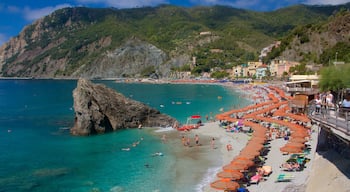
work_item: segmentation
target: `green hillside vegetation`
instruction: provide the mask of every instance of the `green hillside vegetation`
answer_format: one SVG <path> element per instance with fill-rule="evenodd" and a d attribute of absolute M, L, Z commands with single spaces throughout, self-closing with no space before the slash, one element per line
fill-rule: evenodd
<path fill-rule="evenodd" d="M 264 62 L 268 62 L 274 58 L 278 57 L 287 49 L 292 49 L 296 47 L 291 43 L 297 39 L 299 46 L 310 42 L 310 37 L 313 35 L 318 35 L 324 33 L 337 33 L 337 31 L 333 32 L 330 30 L 338 30 L 336 29 L 329 29 L 329 23 L 334 22 L 338 22 L 350 17 L 350 11 L 344 8 L 340 8 L 336 13 L 333 9 L 334 14 L 327 19 L 316 23 L 303 25 L 299 25 L 294 28 L 285 36 L 281 38 L 281 45 L 270 52 L 267 57 L 264 58 Z M 342 61 L 346 63 L 350 63 L 350 45 L 349 43 L 350 39 L 346 39 L 345 42 L 341 41 L 337 42 L 334 46 L 327 46 L 327 41 L 325 38 L 324 41 L 325 46 L 323 49 L 321 54 L 319 55 L 311 51 L 307 52 L 300 52 L 298 53 L 304 57 L 300 62 L 305 63 L 309 62 L 316 63 L 320 63 L 326 66 L 330 65 L 335 59 L 335 55 L 338 55 L 337 61 Z M 330 12 L 330 10 L 323 8 L 327 11 Z"/>
<path fill-rule="evenodd" d="M 346 65 L 336 66 L 332 66 L 326 67 L 321 70 L 321 78 L 319 82 L 319 86 L 322 91 L 325 91 L 332 90 L 337 92 L 345 88 L 349 88 L 350 86 L 350 64 L 344 64 Z"/>
<path fill-rule="evenodd" d="M 34 26 L 30 26 L 24 31 L 28 45 L 25 50 L 44 50 L 29 61 L 23 61 L 31 66 L 48 57 L 56 60 L 66 58 L 68 63 L 64 71 L 60 71 L 56 74 L 68 76 L 83 64 L 95 62 L 106 51 L 115 49 L 129 39 L 135 37 L 152 44 L 166 52 L 169 56 L 185 54 L 198 57 L 197 64 L 193 72 L 200 73 L 214 67 L 227 68 L 252 60 L 257 60 L 260 50 L 276 40 L 284 37 L 281 50 L 274 50 L 269 58 L 277 56 L 288 44 L 288 40 L 294 35 L 303 35 L 305 26 L 325 21 L 338 7 L 334 6 L 325 7 L 311 7 L 302 5 L 290 7 L 271 12 L 255 12 L 224 6 L 186 8 L 168 5 L 163 5 L 156 7 L 147 7 L 127 9 L 117 9 L 109 8 L 105 9 L 87 8 L 82 7 L 61 9 L 44 18 L 41 27 L 46 30 L 36 39 L 31 38 L 34 31 Z M 111 42 L 103 46 L 95 43 L 104 38 L 111 38 Z M 18 57 L 14 54 L 13 58 L 9 58 L 3 67 L 10 65 Z M 212 35 L 200 37 L 199 32 L 210 31 Z M 222 52 L 210 53 L 210 49 L 220 49 Z M 52 42 L 62 42 L 57 46 L 48 46 Z M 189 45 L 194 49 L 188 49 Z M 294 29 L 291 34 L 288 32 Z M 202 41 L 206 43 L 198 43 Z"/>

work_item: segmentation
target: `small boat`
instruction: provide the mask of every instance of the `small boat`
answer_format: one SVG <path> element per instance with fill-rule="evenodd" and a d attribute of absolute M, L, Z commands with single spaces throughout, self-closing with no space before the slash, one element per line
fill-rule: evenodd
<path fill-rule="evenodd" d="M 178 128 L 177 130 L 182 131 L 188 131 L 192 129 L 198 129 L 200 127 L 201 123 L 201 116 L 199 115 L 194 115 L 190 116 L 187 120 L 187 123 L 184 125 Z M 193 123 L 193 120 L 197 120 L 197 122 L 195 123 Z"/>
<path fill-rule="evenodd" d="M 193 124 L 189 125 L 184 125 L 178 128 L 179 131 L 188 131 L 192 129 L 196 129 L 200 127 L 199 126 L 198 124 Z"/>

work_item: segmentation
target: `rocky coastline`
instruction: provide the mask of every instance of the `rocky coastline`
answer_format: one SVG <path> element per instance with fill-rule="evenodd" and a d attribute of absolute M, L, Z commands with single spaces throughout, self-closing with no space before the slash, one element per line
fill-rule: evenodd
<path fill-rule="evenodd" d="M 163 127 L 172 126 L 177 123 L 176 119 L 164 114 L 162 114 L 157 110 L 137 101 L 132 100 L 119 93 L 116 91 L 101 84 L 95 84 L 88 80 L 82 78 L 77 81 L 77 86 L 73 91 L 75 118 L 74 126 L 70 130 L 71 134 L 76 135 L 91 135 L 115 131 L 119 129 L 130 128 L 153 127 Z"/>

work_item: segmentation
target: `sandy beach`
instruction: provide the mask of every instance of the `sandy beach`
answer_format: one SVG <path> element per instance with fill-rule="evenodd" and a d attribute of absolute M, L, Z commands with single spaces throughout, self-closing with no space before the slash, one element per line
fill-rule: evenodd
<path fill-rule="evenodd" d="M 191 187 L 191 182 L 195 182 L 196 186 L 194 187 L 196 191 L 213 192 L 223 190 L 217 190 L 210 187 L 210 183 L 218 179 L 216 174 L 221 171 L 223 166 L 229 164 L 240 152 L 246 145 L 250 137 L 246 133 L 240 132 L 228 132 L 219 126 L 219 121 L 214 122 L 206 122 L 198 129 L 193 129 L 188 132 L 176 132 L 167 133 L 170 139 L 171 145 L 182 145 L 181 140 L 181 136 L 191 137 L 191 147 L 179 147 L 176 151 L 179 161 L 175 167 L 178 176 L 176 182 L 178 186 L 186 185 Z M 311 149 L 309 154 L 305 155 L 309 160 L 302 171 L 286 172 L 281 169 L 280 165 L 286 161 L 290 155 L 284 155 L 278 150 L 288 142 L 282 138 L 270 140 L 270 150 L 266 156 L 265 165 L 272 166 L 272 173 L 257 184 L 252 184 L 246 187 L 250 192 L 286 192 L 291 191 L 295 192 L 332 191 L 350 192 L 350 181 L 348 176 L 342 172 L 327 159 L 325 155 L 337 156 L 331 151 L 326 152 L 321 155 L 316 151 L 319 129 L 317 125 L 312 125 L 311 129 L 312 131 L 310 139 L 307 143 Z M 293 178 L 288 182 L 276 182 L 278 175 L 283 173 L 291 176 Z M 349 160 L 339 158 L 344 170 L 350 171 L 346 167 L 350 166 Z M 199 135 L 201 145 L 197 147 L 194 143 L 195 135 Z M 233 146 L 233 150 L 228 151 L 226 147 L 228 143 Z M 211 141 L 214 137 L 215 141 L 215 146 L 213 147 Z"/>

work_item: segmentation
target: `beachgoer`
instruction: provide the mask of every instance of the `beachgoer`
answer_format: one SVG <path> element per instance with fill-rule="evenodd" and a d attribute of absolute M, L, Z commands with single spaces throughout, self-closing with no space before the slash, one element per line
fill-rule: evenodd
<path fill-rule="evenodd" d="M 130 148 L 123 148 L 120 150 L 126 151 L 130 151 Z"/>
<path fill-rule="evenodd" d="M 190 138 L 188 137 L 186 141 L 186 146 L 190 147 Z"/>
<path fill-rule="evenodd" d="M 174 123 L 173 128 L 176 129 L 180 126 L 179 125 L 177 121 L 175 122 Z"/>
<path fill-rule="evenodd" d="M 227 146 L 227 151 L 231 151 L 233 149 L 231 144 L 227 144 L 226 148 Z"/>
<path fill-rule="evenodd" d="M 320 112 L 322 102 L 322 100 L 321 100 L 319 95 L 317 95 L 315 100 L 316 112 L 318 115 Z"/>
<path fill-rule="evenodd" d="M 181 138 L 183 146 L 186 146 L 186 140 L 185 136 L 182 136 L 182 140 Z"/>
<path fill-rule="evenodd" d="M 329 91 L 328 90 L 326 97 L 326 101 L 327 107 L 334 107 L 333 100 L 333 94 Z"/>
<path fill-rule="evenodd" d="M 212 138 L 211 143 L 211 148 L 214 149 L 215 147 L 215 138 Z"/>
<path fill-rule="evenodd" d="M 197 135 L 195 135 L 195 143 L 198 147 L 199 143 L 199 136 Z"/>
<path fill-rule="evenodd" d="M 342 102 L 342 105 L 340 105 L 344 108 L 350 108 L 350 94 L 346 96 Z"/>
<path fill-rule="evenodd" d="M 155 156 L 163 156 L 163 153 L 159 152 L 157 152 L 151 155 L 154 157 Z"/>
<path fill-rule="evenodd" d="M 142 124 L 139 124 L 138 128 L 141 129 L 142 129 Z"/>
<path fill-rule="evenodd" d="M 209 119 L 208 115 L 205 116 L 207 122 Z"/>
<path fill-rule="evenodd" d="M 166 135 L 164 133 L 161 139 L 164 144 L 166 141 Z"/>

